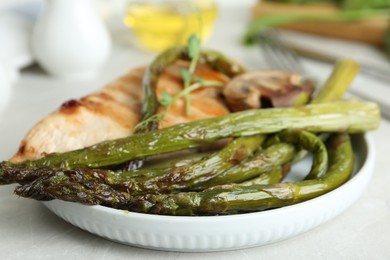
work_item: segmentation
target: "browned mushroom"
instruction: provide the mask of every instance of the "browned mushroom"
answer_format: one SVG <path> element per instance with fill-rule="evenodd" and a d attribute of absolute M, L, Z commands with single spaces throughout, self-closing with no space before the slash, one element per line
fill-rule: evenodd
<path fill-rule="evenodd" d="M 239 111 L 252 108 L 271 107 L 284 107 L 307 103 L 314 89 L 314 85 L 312 81 L 308 80 L 303 80 L 300 74 L 286 71 L 272 70 L 259 70 L 245 73 L 232 79 L 224 88 L 223 94 L 226 99 L 230 109 L 234 111 Z"/>

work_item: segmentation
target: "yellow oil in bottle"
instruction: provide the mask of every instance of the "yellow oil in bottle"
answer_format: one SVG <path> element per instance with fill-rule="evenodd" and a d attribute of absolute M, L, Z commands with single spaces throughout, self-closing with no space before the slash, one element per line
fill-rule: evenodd
<path fill-rule="evenodd" d="M 141 46 L 150 51 L 161 51 L 173 46 L 186 44 L 188 37 L 192 34 L 196 34 L 203 40 L 208 38 L 211 32 L 217 13 L 217 8 L 214 1 L 206 0 L 178 0 L 174 1 L 131 1 L 127 7 L 124 20 L 125 24 L 131 28 Z"/>

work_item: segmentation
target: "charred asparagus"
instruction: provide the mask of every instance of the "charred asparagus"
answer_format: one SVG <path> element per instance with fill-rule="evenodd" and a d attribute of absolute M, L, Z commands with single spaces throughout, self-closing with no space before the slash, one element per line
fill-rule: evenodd
<path fill-rule="evenodd" d="M 149 194 L 133 196 L 126 192 L 119 192 L 109 185 L 99 182 L 94 179 L 78 179 L 79 175 L 68 175 L 66 171 L 57 176 L 55 180 L 45 177 L 36 180 L 29 184 L 18 187 L 15 191 L 18 195 L 38 199 L 56 198 L 69 201 L 75 201 L 90 204 L 99 204 L 121 209 L 147 213 L 171 215 L 201 215 L 224 214 L 243 212 L 248 212 L 280 207 L 304 201 L 325 193 L 343 184 L 349 177 L 352 172 L 354 163 L 353 151 L 348 134 L 334 134 L 330 139 L 327 146 L 330 161 L 329 168 L 325 175 L 319 178 L 293 183 L 281 183 L 266 185 L 253 184 L 248 186 L 242 185 L 221 185 L 199 192 L 182 192 L 174 194 Z M 50 184 L 45 182 L 50 179 Z"/>

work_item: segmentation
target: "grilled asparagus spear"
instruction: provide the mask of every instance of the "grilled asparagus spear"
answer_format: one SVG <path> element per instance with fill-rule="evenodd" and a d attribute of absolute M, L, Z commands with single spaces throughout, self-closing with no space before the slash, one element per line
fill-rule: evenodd
<path fill-rule="evenodd" d="M 52 153 L 41 159 L 23 162 L 18 166 L 23 165 L 31 167 L 31 169 L 43 167 L 57 167 L 65 169 L 70 169 L 78 167 L 96 168 L 119 164 L 135 158 L 142 158 L 153 155 L 176 151 L 200 146 L 222 138 L 253 135 L 279 132 L 286 129 L 303 129 L 314 132 L 335 132 L 346 131 L 352 133 L 368 131 L 377 128 L 380 118 L 379 108 L 375 103 L 350 101 L 333 103 L 315 104 L 294 108 L 275 108 L 243 111 L 216 118 L 206 119 L 178 125 L 156 131 L 139 134 L 120 139 L 104 142 L 82 149 L 64 153 Z M 13 167 L 10 162 L 1 162 L 0 167 L 0 182 L 7 182 L 4 178 L 6 171 Z"/>
<path fill-rule="evenodd" d="M 233 167 L 206 182 L 200 184 L 196 186 L 191 187 L 191 189 L 196 190 L 202 190 L 213 186 L 225 184 L 236 183 L 242 182 L 263 174 L 268 172 L 274 168 L 274 167 L 279 166 L 291 161 L 294 157 L 296 150 L 294 145 L 285 143 L 279 143 L 269 147 L 265 149 L 259 150 L 253 157 L 249 157 L 240 164 Z"/>
<path fill-rule="evenodd" d="M 325 175 L 319 178 L 292 183 L 281 183 L 266 185 L 253 184 L 248 186 L 235 184 L 218 186 L 199 192 L 182 192 L 171 194 L 149 194 L 134 196 L 126 192 L 121 192 L 106 184 L 99 182 L 96 178 L 84 179 L 85 175 L 81 174 L 68 175 L 66 170 L 54 179 L 46 176 L 25 185 L 17 187 L 15 191 L 18 195 L 42 200 L 53 198 L 89 204 L 99 204 L 121 209 L 139 212 L 170 215 L 210 215 L 257 211 L 289 205 L 307 200 L 328 192 L 347 181 L 353 169 L 354 162 L 353 151 L 348 134 L 334 134 L 329 140 L 327 148 L 329 156 L 329 168 Z"/>
<path fill-rule="evenodd" d="M 245 186 L 249 186 L 257 184 L 262 185 L 272 184 L 281 182 L 290 169 L 291 165 L 288 163 L 282 166 L 276 166 L 269 171 L 261 174 L 258 176 L 240 183 L 236 185 Z"/>
<path fill-rule="evenodd" d="M 350 85 L 360 69 L 359 64 L 355 60 L 351 59 L 342 59 L 337 62 L 334 67 L 331 74 L 322 87 L 321 87 L 316 95 L 311 102 L 312 104 L 322 103 L 340 100 L 344 95 Z"/>
<path fill-rule="evenodd" d="M 230 186 L 226 185 L 219 186 L 200 192 L 192 192 L 172 194 L 146 195 L 132 197 L 129 202 L 123 208 L 133 211 L 157 214 L 174 215 L 203 215 L 226 214 L 232 213 L 257 211 L 290 205 L 310 199 L 328 192 L 343 184 L 348 179 L 352 172 L 354 163 L 353 152 L 349 138 L 347 134 L 337 134 L 332 136 L 328 147 L 328 151 L 330 158 L 330 166 L 327 172 L 323 177 L 294 183 L 280 183 L 268 185 L 253 185 L 244 187 L 235 185 Z"/>
<path fill-rule="evenodd" d="M 166 169 L 162 175 L 150 177 L 139 176 L 138 178 L 123 179 L 123 174 L 119 174 L 118 178 L 110 180 L 108 183 L 115 186 L 117 188 L 128 192 L 132 194 L 138 193 L 155 192 L 168 192 L 183 189 L 206 181 L 218 175 L 222 172 L 238 164 L 247 157 L 252 155 L 254 151 L 258 149 L 264 139 L 264 136 L 249 136 L 236 139 L 219 151 L 204 159 L 196 163 L 186 166 L 171 168 Z"/>
<path fill-rule="evenodd" d="M 66 171 L 67 176 L 78 175 L 79 177 L 75 180 L 91 180 L 95 178 L 97 182 L 101 182 L 113 186 L 118 189 L 134 194 L 139 193 L 146 193 L 169 192 L 185 188 L 189 186 L 204 182 L 235 165 L 239 164 L 242 160 L 251 155 L 261 144 L 265 136 L 248 136 L 235 139 L 224 148 L 208 157 L 195 163 L 188 165 L 158 169 L 140 170 L 146 173 L 143 175 L 138 172 L 125 172 L 117 173 L 109 170 L 80 168 Z M 44 180 L 47 185 L 52 180 L 56 183 L 58 176 L 62 176 L 65 172 L 61 169 L 46 167 L 38 169 L 35 177 L 50 176 Z M 27 183 L 22 178 L 26 176 L 19 166 L 19 172 L 12 176 L 16 176 L 19 183 Z M 28 176 L 28 180 L 32 180 L 33 173 Z"/>
<path fill-rule="evenodd" d="M 328 160 L 326 149 L 321 139 L 312 133 L 305 131 L 285 131 L 277 135 L 278 137 L 278 142 L 263 150 L 258 151 L 252 158 L 249 158 L 242 163 L 226 171 L 212 179 L 197 186 L 196 189 L 203 189 L 214 186 L 229 183 L 235 183 L 244 181 L 271 170 L 276 166 L 280 166 L 293 160 L 297 150 L 293 144 L 298 148 L 302 148 L 313 153 L 314 157 L 313 158 L 314 161 L 310 173 L 308 174 L 308 178 L 316 178 L 321 176 L 326 172 Z"/>

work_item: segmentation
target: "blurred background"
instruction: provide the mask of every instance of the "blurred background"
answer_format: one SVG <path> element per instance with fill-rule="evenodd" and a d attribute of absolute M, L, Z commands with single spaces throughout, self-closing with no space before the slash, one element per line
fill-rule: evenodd
<path fill-rule="evenodd" d="M 110 81 L 132 67 L 150 62 L 157 53 L 173 45 L 184 44 L 190 34 L 195 33 L 200 36 L 205 46 L 224 52 L 251 68 L 277 68 L 280 64 L 273 63 L 268 50 L 262 42 L 270 40 L 273 46 L 283 45 L 284 51 L 292 52 L 301 64 L 296 69 L 303 70 L 308 74 L 315 74 L 320 80 L 325 78 L 335 60 L 344 57 L 351 57 L 358 60 L 366 69 L 363 73 L 359 86 L 352 89 L 355 94 L 366 99 L 377 100 L 384 105 L 388 104 L 387 85 L 390 80 L 387 75 L 390 70 L 390 43 L 389 17 L 390 0 L 375 0 L 371 1 L 355 0 L 272 0 L 265 1 L 247 0 L 115 0 L 111 1 L 97 0 L 0 0 L 0 110 L 6 110 L 13 95 L 19 95 L 23 89 L 24 93 L 33 95 L 38 92 L 48 91 L 47 88 L 69 88 L 69 96 L 82 94 L 97 88 L 97 84 Z M 377 85 L 376 90 L 370 89 L 363 85 Z M 27 85 L 33 85 L 35 89 L 25 89 Z M 72 91 L 72 86 L 77 86 L 78 91 Z M 373 95 L 380 92 L 379 98 Z M 85 92 L 78 89 L 82 86 Z"/>

